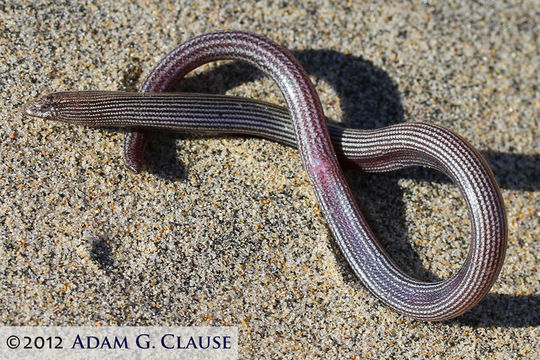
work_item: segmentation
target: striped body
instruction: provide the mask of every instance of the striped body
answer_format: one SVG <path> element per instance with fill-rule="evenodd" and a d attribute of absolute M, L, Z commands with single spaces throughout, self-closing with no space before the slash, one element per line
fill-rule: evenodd
<path fill-rule="evenodd" d="M 51 119 L 90 126 L 125 127 L 132 130 L 126 141 L 125 155 L 136 171 L 141 165 L 145 129 L 214 134 L 226 133 L 256 135 L 297 147 L 328 224 L 345 257 L 367 288 L 387 305 L 399 312 L 418 319 L 441 320 L 452 318 L 468 310 L 484 297 L 498 276 L 504 259 L 507 231 L 503 202 L 495 180 L 488 166 L 476 150 L 460 137 L 441 127 L 419 123 L 406 123 L 375 130 L 353 130 L 331 126 L 329 133 L 319 99 L 305 71 L 287 51 L 263 37 L 240 32 L 219 32 L 200 36 L 181 45 L 162 60 L 148 77 L 140 91 L 151 93 L 80 92 L 52 94 L 38 102 L 38 107 L 46 103 L 53 109 L 47 113 Z M 378 242 L 358 209 L 340 168 L 334 150 L 343 158 L 352 161 L 367 171 L 388 171 L 415 165 L 429 166 L 445 173 L 459 186 L 468 206 L 472 224 L 472 240 L 468 256 L 460 270 L 449 279 L 434 283 L 419 282 L 400 271 Z M 253 100 L 213 95 L 187 94 L 155 94 L 169 89 L 188 72 L 205 63 L 222 59 L 235 59 L 249 62 L 265 72 L 275 80 L 285 97 L 289 110 Z M 39 116 L 35 111 L 28 114 Z"/>

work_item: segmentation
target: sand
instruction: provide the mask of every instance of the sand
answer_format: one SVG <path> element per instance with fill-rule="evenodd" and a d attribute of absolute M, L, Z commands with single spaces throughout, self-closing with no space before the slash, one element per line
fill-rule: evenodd
<path fill-rule="evenodd" d="M 488 6 L 462 1 L 452 4 L 428 1 L 405 5 L 381 2 L 337 5 L 327 2 L 245 1 L 241 6 L 201 0 L 195 3 L 124 1 L 56 5 L 18 0 L 0 3 L 0 294 L 0 325 L 111 325 L 238 326 L 240 337 L 240 356 L 247 359 L 304 358 L 340 359 L 383 358 L 538 358 L 540 333 L 539 241 L 540 237 L 540 161 L 538 77 L 538 10 L 533 1 L 498 2 Z M 251 138 L 153 134 L 146 156 L 148 171 L 135 175 L 124 169 L 122 155 L 123 134 L 113 129 L 91 129 L 30 119 L 21 115 L 20 106 L 48 91 L 97 89 L 135 91 L 158 60 L 178 44 L 197 35 L 219 29 L 240 29 L 265 35 L 291 49 L 311 75 L 328 117 L 352 127 L 374 128 L 412 120 L 442 125 L 462 135 L 485 155 L 501 187 L 508 213 L 509 239 L 507 258 L 499 279 L 485 299 L 471 311 L 452 321 L 431 323 L 412 320 L 387 308 L 365 289 L 341 255 L 322 216 L 296 150 L 269 141 Z M 383 245 L 408 274 L 426 280 L 444 279 L 455 273 L 465 259 L 471 234 L 467 210 L 456 186 L 434 170 L 416 169 L 386 174 L 364 174 L 351 168 L 345 172 L 361 208 Z M 283 104 L 283 99 L 274 83 L 249 66 L 239 63 L 222 62 L 201 68 L 184 81 L 177 90 L 234 94 Z"/>

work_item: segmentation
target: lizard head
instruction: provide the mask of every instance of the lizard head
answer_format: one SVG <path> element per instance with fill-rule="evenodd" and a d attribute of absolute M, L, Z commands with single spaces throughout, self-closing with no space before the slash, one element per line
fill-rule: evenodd
<path fill-rule="evenodd" d="M 39 98 L 27 104 L 23 107 L 23 112 L 28 116 L 46 119 L 55 120 L 58 115 L 58 107 L 61 100 L 53 93 Z"/>

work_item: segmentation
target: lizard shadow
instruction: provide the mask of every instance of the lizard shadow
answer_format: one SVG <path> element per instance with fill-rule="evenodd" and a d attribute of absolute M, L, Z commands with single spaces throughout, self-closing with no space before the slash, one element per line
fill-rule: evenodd
<path fill-rule="evenodd" d="M 348 127 L 368 129 L 392 125 L 404 121 L 404 112 L 398 87 L 384 71 L 363 58 L 330 50 L 320 50 L 292 51 L 308 73 L 331 84 L 339 98 L 343 119 L 341 123 Z M 385 174 L 370 174 L 347 170 L 346 175 L 360 208 L 377 237 L 392 258 L 405 273 L 425 281 L 437 281 L 441 279 L 424 267 L 422 261 L 407 239 L 408 231 L 404 208 L 403 193 L 398 183 L 399 178 L 408 178 L 420 181 L 438 183 L 450 181 L 445 175 L 430 169 L 413 168 Z M 539 296 L 525 296 L 490 294 L 471 311 L 450 323 L 482 327 L 493 326 L 521 327 L 539 325 L 540 317 L 529 315 L 530 308 L 539 309 Z M 206 72 L 186 77 L 173 90 L 177 91 L 224 94 L 227 90 L 265 76 L 262 72 L 247 64 L 240 62 L 232 62 L 220 65 Z M 483 153 L 494 172 L 501 187 L 533 191 L 540 188 L 540 155 L 519 155 L 488 151 Z M 177 135 L 160 134 L 151 138 L 145 157 L 151 173 L 170 179 L 185 179 L 186 171 L 177 158 Z M 354 274 L 334 242 L 331 242 L 343 273 Z M 522 309 L 509 317 L 501 318 L 493 315 L 508 308 Z M 509 172 L 508 167 L 521 169 L 521 175 L 514 176 Z M 351 276 L 352 281 L 360 282 Z"/>

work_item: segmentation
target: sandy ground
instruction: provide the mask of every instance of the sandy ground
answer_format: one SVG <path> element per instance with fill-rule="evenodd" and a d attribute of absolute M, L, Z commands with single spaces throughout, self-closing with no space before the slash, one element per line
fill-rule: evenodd
<path fill-rule="evenodd" d="M 105 1 L 59 5 L 18 0 L 0 3 L 0 268 L 0 324 L 9 325 L 238 325 L 242 358 L 488 358 L 538 358 L 540 331 L 539 241 L 540 235 L 540 161 L 538 77 L 538 10 L 533 1 L 498 2 L 489 6 L 463 1 L 451 4 L 426 1 L 405 5 L 350 1 L 341 6 L 327 2 L 247 1 L 240 5 L 221 5 L 207 1 L 189 2 Z M 342 257 L 322 217 L 296 151 L 265 140 L 154 134 L 147 152 L 148 172 L 132 175 L 122 166 L 122 132 L 69 126 L 24 118 L 19 111 L 22 104 L 48 91 L 101 89 L 135 91 L 158 60 L 176 45 L 196 35 L 218 29 L 240 29 L 260 33 L 290 48 L 313 78 L 328 117 L 354 127 L 372 128 L 413 120 L 443 125 L 461 134 L 483 153 L 500 183 L 508 212 L 509 244 L 505 266 L 490 294 L 475 309 L 452 321 L 429 323 L 408 319 L 388 309 L 366 291 Z M 426 280 L 445 279 L 457 270 L 466 256 L 470 233 L 468 214 L 456 186 L 434 170 L 414 169 L 395 173 L 373 175 L 347 169 L 347 176 L 360 206 L 384 246 L 407 273 Z M 245 64 L 222 62 L 199 69 L 178 90 L 235 94 L 284 104 L 276 85 Z"/>

